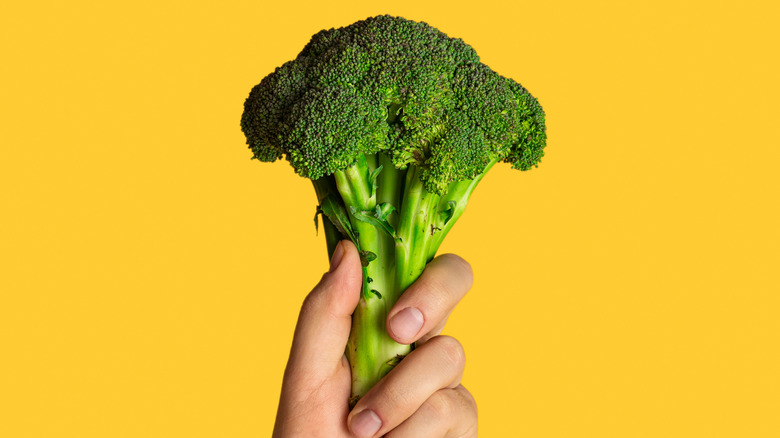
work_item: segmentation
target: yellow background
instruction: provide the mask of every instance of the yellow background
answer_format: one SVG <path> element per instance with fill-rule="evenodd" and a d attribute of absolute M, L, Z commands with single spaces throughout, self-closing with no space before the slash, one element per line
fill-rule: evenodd
<path fill-rule="evenodd" d="M 314 190 L 284 163 L 264 164 L 251 160 L 238 125 L 244 100 L 253 84 L 299 52 L 314 32 L 385 12 L 427 22 L 472 44 L 491 68 L 524 84 L 544 104 L 550 141 L 540 168 L 522 174 L 498 165 L 478 188 L 469 208 L 442 248 L 462 255 L 474 265 L 476 285 L 452 318 L 447 331 L 461 340 L 468 354 L 465 381 L 480 405 L 481 437 L 780 437 L 779 167 L 778 2 L 664 1 L 629 2 L 339 2 L 17 2 L 3 6 L 0 21 L 0 437 L 269 437 L 298 304 L 326 268 L 324 237 L 314 235 Z"/>

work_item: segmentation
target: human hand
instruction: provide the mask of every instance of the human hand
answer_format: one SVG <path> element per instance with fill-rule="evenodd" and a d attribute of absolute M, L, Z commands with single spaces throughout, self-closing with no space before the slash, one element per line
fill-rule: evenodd
<path fill-rule="evenodd" d="M 304 301 L 296 328 L 282 387 L 282 392 L 273 436 L 277 438 L 312 437 L 343 438 L 384 436 L 388 438 L 419 437 L 477 437 L 477 412 L 474 397 L 460 384 L 465 362 L 462 346 L 453 337 L 439 336 L 449 315 L 471 286 L 472 272 L 467 262 L 455 255 L 440 255 L 428 265 L 420 278 L 404 293 L 388 315 L 387 331 L 395 341 L 406 344 L 417 341 L 417 347 L 358 402 L 351 413 L 348 408 L 351 384 L 350 367 L 344 354 L 351 325 L 351 315 L 358 303 L 362 281 L 362 272 L 358 252 L 350 241 L 342 241 L 335 248 L 330 270 Z"/>

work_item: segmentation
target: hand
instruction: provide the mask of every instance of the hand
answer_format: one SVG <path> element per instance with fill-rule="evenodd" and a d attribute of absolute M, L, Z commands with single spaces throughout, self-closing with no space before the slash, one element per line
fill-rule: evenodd
<path fill-rule="evenodd" d="M 407 344 L 417 341 L 417 348 L 411 353 L 360 400 L 350 413 L 348 407 L 351 383 L 350 368 L 344 353 L 351 325 L 351 315 L 358 303 L 362 281 L 362 272 L 357 250 L 350 241 L 342 241 L 336 246 L 330 269 L 305 300 L 301 310 L 284 378 L 274 433 L 274 438 L 313 437 L 341 438 L 385 436 L 389 438 L 417 437 L 436 438 L 477 436 L 477 410 L 473 397 L 460 383 L 465 363 L 463 348 L 454 338 L 439 335 L 454 307 L 472 286 L 472 270 L 466 261 L 455 255 L 440 255 L 428 265 L 420 278 L 407 290 L 389 313 L 387 327 L 392 338 L 401 343 Z"/>

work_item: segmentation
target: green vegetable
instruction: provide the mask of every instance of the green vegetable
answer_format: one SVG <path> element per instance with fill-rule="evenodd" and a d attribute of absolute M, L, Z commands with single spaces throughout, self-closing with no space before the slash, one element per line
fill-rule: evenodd
<path fill-rule="evenodd" d="M 535 98 L 517 82 L 501 76 L 482 63 L 474 50 L 460 39 L 451 38 L 427 24 L 389 16 L 377 16 L 337 29 L 324 30 L 314 35 L 296 59 L 282 65 L 253 88 L 245 104 L 241 125 L 255 158 L 270 163 L 284 156 L 299 175 L 313 180 L 330 255 L 339 239 L 351 239 L 361 253 L 364 277 L 362 296 L 353 317 L 353 325 L 346 353 L 353 370 L 352 403 L 357 401 L 414 347 L 393 342 L 385 329 L 386 316 L 402 292 L 417 279 L 465 208 L 477 183 L 497 161 L 510 162 L 513 168 L 527 170 L 539 163 L 546 140 L 544 112 Z"/>

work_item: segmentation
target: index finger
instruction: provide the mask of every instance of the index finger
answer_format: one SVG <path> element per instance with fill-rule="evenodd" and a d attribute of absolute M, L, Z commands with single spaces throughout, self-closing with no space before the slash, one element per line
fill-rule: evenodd
<path fill-rule="evenodd" d="M 387 323 L 387 331 L 395 341 L 404 344 L 409 344 L 422 338 L 426 339 L 441 332 L 449 315 L 457 304 L 465 295 L 473 284 L 473 275 L 471 267 L 463 258 L 453 254 L 445 254 L 436 258 L 428 264 L 419 279 L 412 284 L 401 296 L 398 301 L 388 314 Z"/>

